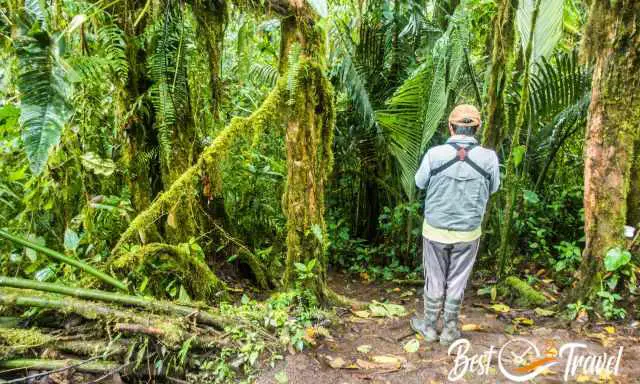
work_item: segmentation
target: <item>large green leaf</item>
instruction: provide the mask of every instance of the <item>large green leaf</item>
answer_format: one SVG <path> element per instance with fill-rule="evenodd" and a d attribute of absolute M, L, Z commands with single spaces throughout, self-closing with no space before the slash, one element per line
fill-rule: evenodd
<path fill-rule="evenodd" d="M 604 263 L 605 265 L 606 271 L 611 272 L 617 270 L 623 266 L 629 263 L 631 259 L 631 255 L 629 251 L 616 247 L 618 248 L 613 248 L 608 251 L 605 257 Z"/>
<path fill-rule="evenodd" d="M 543 57 L 547 57 L 552 53 L 562 34 L 563 10 L 563 0 L 541 0 L 539 11 L 535 26 L 532 57 L 532 63 L 536 62 Z M 531 29 L 532 15 L 534 8 L 535 0 L 520 0 L 517 12 L 517 25 L 523 50 L 526 49 L 528 42 Z"/>
<path fill-rule="evenodd" d="M 27 156 L 33 173 L 38 174 L 42 171 L 47 161 L 50 149 L 59 142 L 60 136 L 65 122 L 68 109 L 66 101 L 69 88 L 65 81 L 63 69 L 55 57 L 53 47 L 54 43 L 47 32 L 38 31 L 18 39 L 16 43 L 20 67 L 20 71 L 18 79 L 18 87 L 21 97 L 21 110 L 20 123 Z"/>
<path fill-rule="evenodd" d="M 112 175 L 116 170 L 116 164 L 110 159 L 104 159 L 100 157 L 100 156 L 93 152 L 87 152 L 81 156 L 82 162 L 83 165 L 97 175 L 101 175 L 108 176 Z"/>

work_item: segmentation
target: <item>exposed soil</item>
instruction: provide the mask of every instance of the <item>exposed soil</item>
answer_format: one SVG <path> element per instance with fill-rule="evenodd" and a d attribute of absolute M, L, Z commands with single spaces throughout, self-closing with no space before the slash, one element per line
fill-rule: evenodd
<path fill-rule="evenodd" d="M 455 352 L 450 356 L 447 348 L 436 343 L 428 344 L 409 329 L 409 319 L 416 313 L 422 313 L 422 293 L 420 288 L 396 285 L 391 283 L 368 283 L 343 275 L 332 275 L 329 283 L 336 291 L 363 301 L 378 300 L 404 305 L 409 315 L 399 318 L 359 318 L 349 310 L 339 311 L 339 323 L 328 326 L 331 336 L 319 339 L 315 347 L 296 354 L 289 354 L 273 368 L 267 368 L 255 382 L 261 384 L 282 383 L 285 372 L 289 383 L 336 383 L 388 383 L 417 384 L 450 382 L 448 375 L 454 367 Z M 577 321 L 571 323 L 551 317 L 539 317 L 531 310 L 512 309 L 506 313 L 497 313 L 489 308 L 489 299 L 475 295 L 477 288 L 472 286 L 466 292 L 461 323 L 472 329 L 479 327 L 482 329 L 463 332 L 463 337 L 469 340 L 471 346 L 466 356 L 485 353 L 493 345 L 495 349 L 489 368 L 483 376 L 478 371 L 465 373 L 457 382 L 480 383 L 510 383 L 498 366 L 498 350 L 511 339 L 522 338 L 533 343 L 541 352 L 537 357 L 533 351 L 525 355 L 526 362 L 530 363 L 541 358 L 556 356 L 562 345 L 569 342 L 584 343 L 587 349 L 576 349 L 575 355 L 604 354 L 616 358 L 622 345 L 623 349 L 618 375 L 595 375 L 583 372 L 580 366 L 574 375 L 569 375 L 567 382 L 599 382 L 640 383 L 640 333 L 637 320 L 613 324 L 593 324 Z M 528 382 L 547 383 L 563 383 L 568 350 L 557 364 Z M 527 373 L 515 371 L 522 363 L 509 357 L 512 350 L 521 356 L 528 347 L 523 342 L 512 342 L 503 355 L 504 366 L 510 372 L 520 376 Z M 372 362 L 380 355 L 390 355 L 399 360 L 399 364 L 381 365 Z M 419 350 L 413 353 L 406 352 L 403 346 L 414 338 L 419 340 Z M 534 321 L 533 325 L 519 324 L 517 318 L 527 318 Z M 364 344 L 372 347 L 369 353 L 362 353 L 356 349 Z"/>

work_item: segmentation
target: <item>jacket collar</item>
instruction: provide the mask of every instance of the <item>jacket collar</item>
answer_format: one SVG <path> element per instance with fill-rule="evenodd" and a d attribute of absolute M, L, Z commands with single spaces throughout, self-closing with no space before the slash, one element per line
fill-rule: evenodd
<path fill-rule="evenodd" d="M 473 136 L 461 135 L 452 135 L 447 141 L 447 143 L 452 143 L 473 144 L 478 144 L 478 140 L 474 137 Z"/>

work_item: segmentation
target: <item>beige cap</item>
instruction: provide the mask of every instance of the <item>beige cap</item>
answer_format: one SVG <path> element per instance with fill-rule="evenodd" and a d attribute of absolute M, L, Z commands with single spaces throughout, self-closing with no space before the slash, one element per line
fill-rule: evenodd
<path fill-rule="evenodd" d="M 467 104 L 462 104 L 455 107 L 452 111 L 450 115 L 448 120 L 450 124 L 454 124 L 458 126 L 463 126 L 467 127 L 472 126 L 481 126 L 481 114 L 475 106 Z"/>

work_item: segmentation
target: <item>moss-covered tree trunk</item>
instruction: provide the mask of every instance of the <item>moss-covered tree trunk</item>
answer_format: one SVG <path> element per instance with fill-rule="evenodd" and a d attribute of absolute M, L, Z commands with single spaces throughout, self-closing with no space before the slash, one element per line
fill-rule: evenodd
<path fill-rule="evenodd" d="M 515 30 L 515 13 L 518 6 L 518 0 L 499 0 L 497 12 L 493 20 L 494 29 L 491 45 L 492 49 L 491 58 L 491 65 L 488 77 L 488 83 L 485 106 L 485 118 L 483 124 L 483 131 L 482 142 L 484 146 L 491 148 L 497 148 L 505 136 L 505 126 L 508 120 L 504 103 L 504 96 L 505 90 L 509 83 L 514 62 Z"/>
<path fill-rule="evenodd" d="M 640 128 L 638 130 L 634 148 L 634 160 L 631 169 L 631 183 L 628 195 L 628 215 L 627 224 L 633 226 L 639 230 L 640 230 Z"/>
<path fill-rule="evenodd" d="M 213 117 L 217 119 L 219 115 L 220 100 L 222 99 L 221 62 L 224 37 L 224 32 L 227 19 L 227 11 L 225 2 L 214 2 L 203 4 L 198 2 L 194 5 L 193 10 L 197 21 L 196 30 L 201 39 L 200 40 L 205 47 L 209 66 L 209 85 L 211 89 L 210 99 L 211 105 L 211 110 Z"/>
<path fill-rule="evenodd" d="M 640 119 L 640 36 L 637 29 L 640 24 L 640 2 L 633 0 L 622 0 L 615 2 L 608 0 L 593 0 L 585 43 L 586 53 L 595 60 L 592 84 L 592 96 L 587 127 L 585 151 L 585 178 L 584 205 L 586 245 L 574 295 L 579 298 L 590 297 L 602 277 L 603 259 L 610 248 L 624 245 L 623 227 L 627 219 L 627 200 L 629 191 L 634 142 Z"/>
<path fill-rule="evenodd" d="M 296 278 L 295 262 L 307 263 L 312 259 L 316 259 L 314 290 L 322 296 L 325 288 L 326 274 L 325 247 L 324 194 L 327 177 L 331 169 L 333 159 L 331 146 L 333 137 L 334 115 L 331 87 L 321 67 L 306 60 L 301 64 L 294 106 L 288 119 L 286 135 L 287 159 L 287 183 L 284 197 L 285 211 L 287 219 L 287 258 L 284 279 L 285 285 L 289 286 Z"/>
<path fill-rule="evenodd" d="M 192 8 L 196 21 L 196 30 L 205 46 L 209 69 L 209 84 L 211 88 L 209 100 L 214 118 L 218 116 L 219 103 L 221 98 L 222 86 L 220 77 L 222 48 L 227 12 L 224 2 L 220 3 L 208 2 L 195 2 Z M 194 165 L 203 149 L 200 134 L 193 119 L 194 100 L 190 98 L 180 113 L 181 117 L 172 128 L 171 147 L 170 156 L 163 158 L 163 184 L 166 191 L 190 166 Z M 212 189 L 216 189 L 221 180 L 202 179 L 201 183 L 202 187 L 199 194 L 193 194 L 185 197 L 174 206 L 168 213 L 165 227 L 167 240 L 172 244 L 185 242 L 210 228 L 209 220 L 214 218 L 210 209 L 204 209 L 201 203 L 208 198 L 205 192 Z M 224 216 L 224 211 L 220 212 L 220 207 L 224 205 L 217 197 L 214 201 L 207 201 L 207 208 L 216 207 L 214 214 Z M 181 62 L 175 70 L 185 70 L 184 79 L 188 78 L 188 67 Z M 185 94 L 190 95 L 188 82 L 184 82 Z"/>
<path fill-rule="evenodd" d="M 302 49 L 298 63 L 288 69 L 288 77 L 297 79 L 290 83 L 290 95 L 286 126 L 287 175 L 283 206 L 287 220 L 287 255 L 283 281 L 285 287 L 291 287 L 299 276 L 295 264 L 300 263 L 308 265 L 311 260 L 315 259 L 314 278 L 303 283 L 309 286 L 322 298 L 326 295 L 326 266 L 325 243 L 326 228 L 324 219 L 325 207 L 325 184 L 332 167 L 333 159 L 332 146 L 335 117 L 332 87 L 324 72 L 325 68 L 324 47 L 325 37 L 324 32 L 310 20 L 297 17 L 297 32 L 285 31 L 283 42 L 285 48 L 281 50 L 282 56 L 286 54 L 291 43 L 290 37 L 295 35 Z"/>
<path fill-rule="evenodd" d="M 150 204 L 156 193 L 154 189 L 154 173 L 159 172 L 157 157 L 151 156 L 157 146 L 157 140 L 153 131 L 153 117 L 138 113 L 130 114 L 126 121 L 121 121 L 121 128 L 123 140 L 123 149 L 121 161 L 127 173 L 126 179 L 131 195 L 131 201 L 134 209 L 138 212 L 145 210 Z M 141 10 L 134 7 L 123 6 L 121 10 L 122 26 L 126 36 L 126 53 L 128 65 L 127 80 L 116 93 L 116 113 L 121 118 L 126 117 L 138 97 L 148 91 L 150 84 L 149 79 L 145 75 L 146 51 L 134 42 L 136 34 L 144 28 L 145 24 L 144 20 L 135 27 L 133 22 Z M 138 233 L 144 241 L 158 241 L 160 237 L 156 227 L 152 227 Z M 157 185 L 160 186 L 159 180 L 155 180 Z"/>

